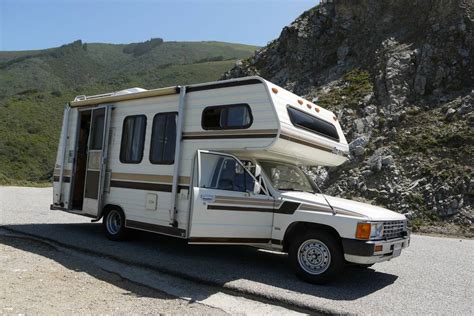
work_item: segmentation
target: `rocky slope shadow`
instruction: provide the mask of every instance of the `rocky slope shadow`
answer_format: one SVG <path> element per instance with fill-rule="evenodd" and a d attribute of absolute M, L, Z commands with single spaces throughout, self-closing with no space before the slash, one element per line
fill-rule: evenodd
<path fill-rule="evenodd" d="M 473 166 L 474 86 L 474 37 L 473 33 L 474 7 L 473 1 L 437 0 L 418 1 L 402 0 L 336 0 L 326 1 L 304 13 L 289 26 L 284 28 L 279 38 L 271 42 L 250 58 L 238 62 L 235 67 L 224 75 L 222 79 L 252 75 L 259 75 L 336 112 L 350 144 L 351 160 L 337 168 L 312 168 L 308 170 L 328 194 L 363 200 L 382 205 L 407 215 L 414 230 L 474 236 L 473 196 L 474 192 Z"/>

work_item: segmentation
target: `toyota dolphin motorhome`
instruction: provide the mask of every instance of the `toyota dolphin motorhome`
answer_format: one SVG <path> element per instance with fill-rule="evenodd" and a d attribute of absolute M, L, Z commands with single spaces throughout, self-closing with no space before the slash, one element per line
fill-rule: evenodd
<path fill-rule="evenodd" d="M 336 116 L 331 112 L 259 77 L 249 77 L 223 81 L 150 90 L 135 88 L 108 94 L 77 97 L 66 106 L 54 174 L 53 209 L 91 217 L 95 222 L 103 218 L 104 233 L 112 240 L 122 240 L 130 228 L 183 238 L 192 244 L 231 244 L 248 245 L 288 252 L 291 264 L 298 276 L 310 282 L 323 283 L 337 275 L 346 262 L 367 266 L 399 256 L 402 249 L 410 245 L 406 216 L 375 206 L 324 195 L 318 191 L 316 186 L 300 169 L 307 165 L 336 166 L 346 162 L 348 155 L 348 145 Z"/>

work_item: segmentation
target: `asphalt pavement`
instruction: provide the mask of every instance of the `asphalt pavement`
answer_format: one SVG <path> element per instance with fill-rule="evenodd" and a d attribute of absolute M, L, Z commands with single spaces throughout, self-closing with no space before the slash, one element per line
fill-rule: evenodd
<path fill-rule="evenodd" d="M 0 187 L 0 224 L 3 228 L 53 241 L 64 246 L 106 256 L 118 261 L 148 268 L 163 273 L 213 286 L 217 292 L 223 291 L 263 300 L 271 304 L 290 306 L 304 310 L 335 313 L 376 314 L 427 314 L 470 315 L 474 314 L 473 300 L 474 294 L 474 240 L 434 237 L 413 235 L 410 247 L 402 252 L 401 256 L 391 261 L 378 264 L 367 270 L 349 266 L 337 281 L 323 287 L 302 282 L 294 276 L 287 262 L 287 255 L 239 246 L 203 246 L 187 245 L 184 241 L 142 232 L 131 240 L 124 242 L 113 242 L 106 239 L 100 223 L 91 223 L 88 218 L 48 209 L 52 199 L 52 188 L 34 188 Z"/>

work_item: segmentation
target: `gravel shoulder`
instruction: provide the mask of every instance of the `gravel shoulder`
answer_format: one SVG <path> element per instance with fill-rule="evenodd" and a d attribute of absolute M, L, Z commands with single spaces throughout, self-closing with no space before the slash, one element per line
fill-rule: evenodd
<path fill-rule="evenodd" d="M 151 314 L 190 314 L 197 315 L 208 314 L 219 315 L 225 313 L 221 310 L 204 305 L 177 298 L 151 288 L 143 286 L 106 271 L 86 260 L 60 252 L 55 248 L 46 244 L 28 239 L 0 235 L 0 304 L 0 314 Z"/>

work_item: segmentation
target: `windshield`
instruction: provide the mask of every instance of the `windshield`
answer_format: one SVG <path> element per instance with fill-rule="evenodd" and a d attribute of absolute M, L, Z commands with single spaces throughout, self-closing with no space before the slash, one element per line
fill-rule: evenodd
<path fill-rule="evenodd" d="M 313 186 L 308 178 L 304 173 L 298 166 L 286 164 L 278 162 L 264 161 L 258 161 L 271 183 L 274 188 L 278 190 L 285 191 L 297 191 L 314 192 Z"/>

